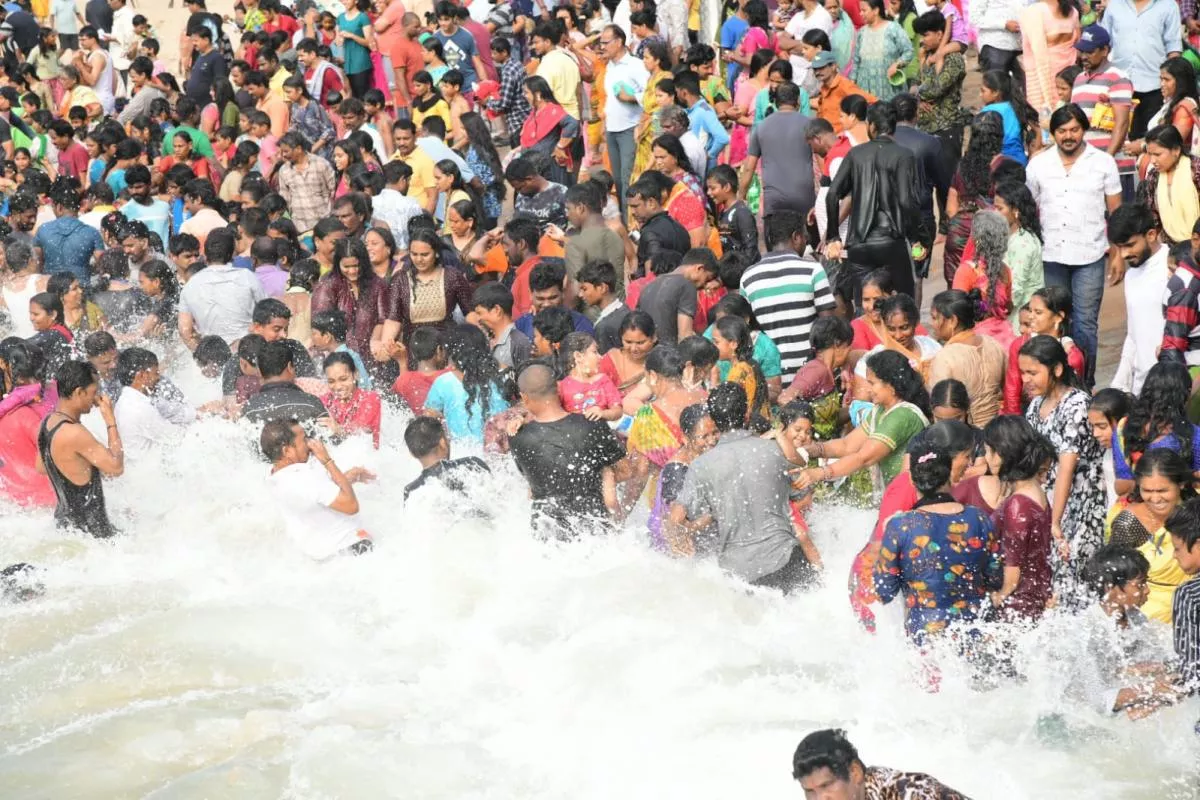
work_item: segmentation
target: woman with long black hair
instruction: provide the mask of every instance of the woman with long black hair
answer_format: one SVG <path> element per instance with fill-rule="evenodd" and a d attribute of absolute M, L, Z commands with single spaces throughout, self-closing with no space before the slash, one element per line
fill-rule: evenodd
<path fill-rule="evenodd" d="M 467 164 L 479 179 L 484 188 L 482 197 L 484 217 L 481 221 L 484 230 L 491 230 L 502 213 L 502 205 L 505 198 L 506 191 L 501 160 L 492 138 L 487 124 L 481 115 L 475 112 L 469 112 L 462 115 L 461 122 L 468 139 L 468 146 L 464 156 Z"/>
<path fill-rule="evenodd" d="M 1113 435 L 1113 448 L 1115 487 L 1118 495 L 1127 495 L 1134 487 L 1134 467 L 1145 454 L 1156 449 L 1169 449 L 1182 454 L 1194 472 L 1200 473 L 1200 428 L 1188 421 L 1187 411 L 1193 383 L 1186 365 L 1170 362 L 1161 362 L 1154 365 L 1148 372 L 1140 394 L 1134 399 L 1129 415 L 1117 425 Z"/>
<path fill-rule="evenodd" d="M 488 418 L 509 408 L 513 391 L 511 374 L 503 370 L 492 356 L 486 335 L 475 325 L 462 324 L 447 331 L 442 341 L 449 361 L 449 370 L 437 378 L 431 386 L 424 405 L 425 413 L 443 418 L 450 436 L 482 442 L 484 425 Z"/>
<path fill-rule="evenodd" d="M 1080 379 L 1068 364 L 1067 355 L 1059 341 L 1049 336 L 1035 336 L 1019 350 L 1019 366 L 1026 395 L 1032 398 L 1025 415 L 1035 430 L 1047 438 L 1055 448 L 1056 458 L 1045 476 L 1044 487 L 1052 507 L 1052 533 L 1055 543 L 1053 563 L 1055 592 L 1061 601 L 1072 602 L 1077 599 L 1080 570 L 1100 545 L 1106 508 L 1103 475 L 1103 453 L 1091 430 L 1088 420 L 1090 397 L 1080 386 Z"/>
<path fill-rule="evenodd" d="M 377 276 L 371 266 L 365 243 L 358 237 L 348 237 L 338 241 L 334 248 L 333 270 L 318 282 L 313 292 L 311 310 L 313 315 L 329 309 L 337 309 L 345 314 L 347 325 L 346 346 L 360 355 L 372 352 L 372 344 L 381 340 L 383 323 L 387 312 L 387 284 Z"/>
<path fill-rule="evenodd" d="M 1001 154 L 1004 140 L 1003 121 L 999 113 L 990 111 L 977 114 L 970 126 L 970 141 L 950 184 L 945 210 L 949 223 L 945 242 L 944 261 L 944 274 L 948 288 L 952 285 L 965 248 L 970 237 L 973 219 L 976 211 L 989 205 L 992 192 L 991 172 Z"/>

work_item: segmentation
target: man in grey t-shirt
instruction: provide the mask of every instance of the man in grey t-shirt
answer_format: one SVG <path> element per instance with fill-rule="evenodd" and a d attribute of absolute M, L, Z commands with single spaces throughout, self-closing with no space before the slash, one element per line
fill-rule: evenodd
<path fill-rule="evenodd" d="M 748 155 L 740 168 L 740 195 L 744 200 L 760 158 L 762 162 L 762 194 L 765 217 L 785 208 L 806 214 L 813 208 L 815 201 L 815 190 L 812 166 L 812 153 L 805 133 L 811 118 L 799 112 L 799 87 L 787 81 L 776 88 L 775 93 L 777 109 L 753 129 L 748 148 Z"/>
<path fill-rule="evenodd" d="M 647 312 L 654 320 L 657 337 L 660 342 L 672 345 L 694 333 L 693 319 L 697 309 L 698 290 L 718 275 L 718 264 L 712 251 L 707 248 L 693 248 L 685 254 L 679 267 L 669 274 L 660 276 L 645 286 L 638 299 L 637 309 Z"/>
<path fill-rule="evenodd" d="M 785 593 L 810 581 L 816 572 L 804 555 L 792 525 L 789 504 L 791 458 L 800 461 L 794 450 L 785 455 L 779 440 L 763 439 L 745 428 L 748 404 L 745 390 L 738 384 L 724 383 L 713 389 L 707 401 L 708 412 L 721 435 L 718 445 L 692 462 L 682 489 L 670 512 L 669 524 L 674 532 L 698 529 L 715 521 L 717 532 L 716 551 L 720 567 L 754 585 L 781 589 Z"/>

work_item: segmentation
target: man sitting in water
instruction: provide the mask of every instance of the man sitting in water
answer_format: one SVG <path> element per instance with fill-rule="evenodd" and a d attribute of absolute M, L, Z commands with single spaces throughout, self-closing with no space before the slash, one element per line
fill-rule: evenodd
<path fill-rule="evenodd" d="M 260 391 L 249 399 L 243 408 L 243 415 L 255 423 L 271 420 L 296 420 L 303 423 L 318 419 L 332 429 L 327 409 L 317 397 L 302 390 L 296 384 L 292 350 L 284 340 L 263 343 L 258 355 L 257 366 L 262 382 Z"/>
<path fill-rule="evenodd" d="M 95 368 L 88 362 L 68 361 L 57 371 L 56 378 L 59 399 L 54 410 L 42 423 L 38 437 L 38 470 L 48 475 L 57 497 L 55 517 L 59 527 L 75 527 L 98 538 L 112 537 L 116 532 L 107 518 L 101 475 L 119 477 L 124 471 L 124 453 L 111 398 L 99 394 L 99 379 Z M 93 408 L 98 408 L 107 429 L 108 446 L 102 445 L 78 420 Z"/>
<path fill-rule="evenodd" d="M 185 407 L 190 416 L 182 423 L 165 417 L 156 406 L 153 399 L 161 380 L 157 355 L 148 350 L 134 347 L 121 352 L 117 360 L 116 375 L 122 387 L 115 408 L 115 418 L 126 445 L 133 451 L 149 451 L 155 447 L 176 440 L 180 431 L 180 425 L 195 419 L 195 412 L 189 407 Z"/>
<path fill-rule="evenodd" d="M 923 773 L 907 773 L 884 767 L 866 767 L 860 759 L 856 749 L 841 730 L 826 729 L 811 733 L 800 742 L 793 757 L 793 776 L 803 787 L 806 797 L 817 797 L 825 800 L 966 800 L 965 796 Z"/>
<path fill-rule="evenodd" d="M 373 474 L 359 466 L 342 472 L 320 441 L 308 439 L 296 420 L 271 420 L 265 424 L 260 437 L 260 447 L 265 457 L 272 462 L 271 489 L 285 518 L 287 534 L 306 555 L 317 560 L 324 560 L 339 554 L 358 555 L 372 550 L 372 541 L 358 517 L 359 503 L 352 484 L 375 480 Z M 315 455 L 316 463 L 310 460 L 310 454 Z"/>
<path fill-rule="evenodd" d="M 404 439 L 410 454 L 420 462 L 422 471 L 418 478 L 407 485 L 404 490 L 404 500 L 406 504 L 413 493 L 435 482 L 440 483 L 455 494 L 465 495 L 471 482 L 479 479 L 484 474 L 490 474 L 490 469 L 482 459 L 472 456 L 450 460 L 450 444 L 442 421 L 431 417 L 420 416 L 413 419 L 405 428 Z"/>

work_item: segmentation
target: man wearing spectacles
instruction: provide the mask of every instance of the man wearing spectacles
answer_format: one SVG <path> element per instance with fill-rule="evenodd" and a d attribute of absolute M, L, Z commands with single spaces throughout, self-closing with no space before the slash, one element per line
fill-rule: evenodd
<path fill-rule="evenodd" d="M 641 60 L 632 55 L 626 47 L 626 34 L 618 27 L 610 24 L 603 31 L 599 39 L 601 57 L 608 61 L 604 76 L 606 95 L 604 114 L 606 125 L 606 144 L 613 175 L 616 180 L 621 211 L 623 218 L 626 210 L 625 194 L 630 181 L 635 155 L 635 128 L 642 116 L 642 100 L 649 75 Z"/>

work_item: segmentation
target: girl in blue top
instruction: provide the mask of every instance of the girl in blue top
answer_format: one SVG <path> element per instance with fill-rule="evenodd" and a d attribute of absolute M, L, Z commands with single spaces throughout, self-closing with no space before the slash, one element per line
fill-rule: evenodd
<path fill-rule="evenodd" d="M 516 394 L 511 377 L 505 374 L 492 356 L 489 343 L 480 328 L 464 323 L 446 333 L 444 343 L 449 361 L 450 370 L 436 379 L 431 386 L 424 407 L 426 413 L 434 412 L 445 420 L 447 430 L 453 438 L 466 438 L 482 443 L 484 425 L 490 417 L 508 409 Z"/>
<path fill-rule="evenodd" d="M 372 87 L 373 67 L 369 50 L 374 47 L 374 32 L 369 18 L 366 13 L 371 7 L 371 0 L 355 0 L 354 4 L 344 13 L 337 18 L 338 32 L 338 40 L 344 48 L 344 69 L 353 96 L 360 99 Z"/>
<path fill-rule="evenodd" d="M 1001 154 L 1018 162 L 1023 166 L 1027 164 L 1026 143 L 1029 131 L 1038 129 L 1039 122 L 1037 112 L 1026 102 L 1020 82 L 1014 82 L 1008 73 L 1000 70 L 991 70 L 982 75 L 981 97 L 986 104 L 980 112 L 994 111 L 1002 117 L 1004 137 Z"/>

